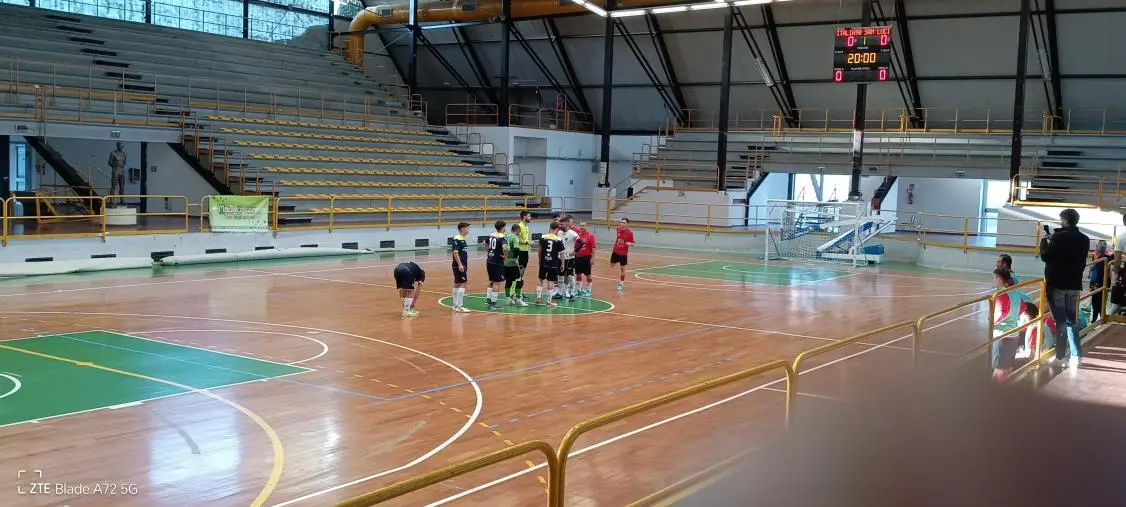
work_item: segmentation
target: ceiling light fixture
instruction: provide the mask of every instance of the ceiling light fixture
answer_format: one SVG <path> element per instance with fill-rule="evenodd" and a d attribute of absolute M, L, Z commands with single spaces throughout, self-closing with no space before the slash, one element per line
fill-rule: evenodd
<path fill-rule="evenodd" d="M 610 17 L 616 18 L 637 16 L 644 15 L 647 11 L 644 9 L 634 9 L 632 10 L 612 11 L 609 13 Z"/>
<path fill-rule="evenodd" d="M 654 8 L 649 11 L 655 14 L 659 14 L 679 12 L 683 12 L 688 10 L 688 6 L 684 5 L 674 6 L 658 8 Z"/>
<path fill-rule="evenodd" d="M 599 6 L 589 2 L 586 0 L 571 0 L 571 2 L 582 6 L 589 11 L 593 13 L 602 17 L 608 17 L 608 12 Z"/>
<path fill-rule="evenodd" d="M 703 10 L 721 8 L 727 7 L 730 5 L 725 2 L 721 3 L 701 4 L 694 4 L 689 6 L 691 10 Z"/>
<path fill-rule="evenodd" d="M 755 5 L 768 4 L 773 2 L 773 0 L 741 0 L 733 2 L 732 6 L 742 6 Z"/>

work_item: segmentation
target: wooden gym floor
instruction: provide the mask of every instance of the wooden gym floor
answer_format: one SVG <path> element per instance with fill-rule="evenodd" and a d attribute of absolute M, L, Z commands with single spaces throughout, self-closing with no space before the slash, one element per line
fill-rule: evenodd
<path fill-rule="evenodd" d="M 558 310 L 454 314 L 440 303 L 449 291 L 449 256 L 443 252 L 120 272 L 0 282 L 0 458 L 8 486 L 0 488 L 0 505 L 155 506 L 328 505 L 437 468 L 523 441 L 541 439 L 555 445 L 572 424 L 618 408 L 772 360 L 791 360 L 801 351 L 955 304 L 990 290 L 989 276 L 945 273 L 904 266 L 872 268 L 765 266 L 750 257 L 634 249 L 625 294 L 617 294 L 605 247 L 596 262 L 595 300 L 561 304 Z M 773 436 L 783 425 L 784 383 L 774 374 L 709 392 L 596 430 L 579 440 L 568 469 L 568 505 L 623 505 Z M 811 360 L 796 404 L 837 403 L 895 380 L 910 368 L 910 338 L 902 331 L 877 336 Z M 399 500 L 396 505 L 532 506 L 545 504 L 543 460 L 533 456 L 463 476 Z M 924 336 L 922 365 L 944 364 L 983 341 L 984 311 L 981 306 L 932 319 Z M 390 272 L 403 259 L 419 262 L 429 275 L 418 319 L 404 320 Z M 479 253 L 471 259 L 470 293 L 484 293 L 484 265 Z"/>

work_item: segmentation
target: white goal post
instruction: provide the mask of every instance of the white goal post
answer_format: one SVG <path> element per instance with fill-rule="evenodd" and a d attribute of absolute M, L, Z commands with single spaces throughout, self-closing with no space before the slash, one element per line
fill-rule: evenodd
<path fill-rule="evenodd" d="M 894 225 L 894 218 L 868 214 L 868 204 L 862 201 L 832 202 L 786 200 L 768 200 L 767 215 L 767 229 L 764 260 L 783 260 L 803 262 L 819 261 L 846 262 L 857 265 L 882 262 L 882 251 L 866 251 L 865 246 L 876 235 Z"/>

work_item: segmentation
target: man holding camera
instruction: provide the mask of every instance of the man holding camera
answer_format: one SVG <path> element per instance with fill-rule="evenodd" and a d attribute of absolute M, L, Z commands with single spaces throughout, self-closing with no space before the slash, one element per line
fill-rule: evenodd
<path fill-rule="evenodd" d="M 1080 359 L 1078 315 L 1079 298 L 1082 287 L 1083 275 L 1090 246 L 1089 238 L 1078 229 L 1079 213 L 1071 208 L 1061 211 L 1060 216 L 1062 226 L 1053 232 L 1045 225 L 1045 235 L 1040 244 L 1040 258 L 1045 263 L 1044 274 L 1049 308 L 1057 326 L 1058 339 L 1055 348 L 1055 362 L 1061 366 L 1078 367 Z M 1068 351 L 1070 356 L 1065 364 Z M 1066 336 L 1066 349 L 1063 340 Z"/>

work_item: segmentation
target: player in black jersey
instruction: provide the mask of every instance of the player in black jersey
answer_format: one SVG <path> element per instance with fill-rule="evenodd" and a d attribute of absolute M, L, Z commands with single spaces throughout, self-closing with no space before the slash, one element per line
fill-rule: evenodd
<path fill-rule="evenodd" d="M 486 258 L 486 265 L 489 282 L 487 290 L 486 303 L 490 308 L 496 306 L 500 288 L 505 281 L 505 262 L 508 256 L 513 254 L 509 250 L 504 231 L 507 224 L 503 221 L 497 220 L 495 224 L 495 232 L 486 238 L 484 245 L 487 251 Z"/>
<path fill-rule="evenodd" d="M 541 236 L 539 248 L 539 276 L 540 284 L 537 288 L 536 304 L 542 304 L 545 287 L 549 292 L 546 306 L 558 306 L 552 299 L 555 292 L 555 285 L 562 268 L 562 258 L 564 247 L 563 240 L 558 236 L 560 225 L 556 222 L 552 222 L 549 227 L 549 233 Z"/>
<path fill-rule="evenodd" d="M 417 298 L 426 276 L 424 271 L 416 264 L 412 262 L 407 262 L 397 265 L 393 271 L 393 275 L 403 303 L 402 317 L 416 317 L 420 314 L 413 309 L 413 303 Z"/>
<path fill-rule="evenodd" d="M 470 224 L 465 222 L 458 223 L 458 235 L 452 239 L 452 266 L 453 276 L 452 305 L 453 311 L 460 313 L 469 313 L 468 309 L 464 308 L 464 303 L 465 287 L 468 280 L 468 247 L 466 237 L 469 233 Z"/>

